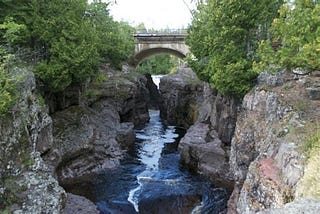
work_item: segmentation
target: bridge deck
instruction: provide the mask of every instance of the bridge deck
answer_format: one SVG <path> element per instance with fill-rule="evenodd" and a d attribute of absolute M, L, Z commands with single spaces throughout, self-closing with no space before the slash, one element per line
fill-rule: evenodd
<path fill-rule="evenodd" d="M 188 34 L 135 34 L 133 35 L 137 40 L 142 41 L 184 41 L 187 35 Z"/>

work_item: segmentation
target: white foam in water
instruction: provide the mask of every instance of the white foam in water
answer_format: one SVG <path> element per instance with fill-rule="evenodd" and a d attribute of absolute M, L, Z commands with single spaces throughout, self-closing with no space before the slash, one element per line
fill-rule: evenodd
<path fill-rule="evenodd" d="M 202 209 L 204 206 L 203 200 L 199 205 L 198 205 L 192 210 L 191 214 L 201 214 L 202 210 Z"/>
<path fill-rule="evenodd" d="M 137 176 L 138 186 L 136 188 L 129 191 L 129 195 L 127 200 L 132 204 L 133 204 L 134 208 L 137 211 L 135 212 L 139 212 L 138 201 L 139 203 L 139 195 L 138 193 L 141 189 L 143 185 L 142 181 L 150 181 L 153 179 L 149 176 L 151 175 L 150 171 L 145 170 Z"/>
<path fill-rule="evenodd" d="M 153 81 L 157 86 L 159 90 L 160 79 L 166 75 L 153 75 L 151 76 Z"/>
<path fill-rule="evenodd" d="M 174 133 L 175 129 L 173 126 L 167 127 L 164 134 L 159 117 L 159 111 L 150 111 L 150 120 L 149 124 L 142 130 L 137 133 L 137 138 L 143 140 L 143 142 L 141 142 L 142 146 L 138 155 L 141 162 L 146 166 L 146 170 L 141 173 L 137 176 L 139 186 L 133 189 L 129 192 L 128 200 L 134 207 L 137 213 L 139 209 L 138 205 L 140 192 L 139 192 L 142 188 L 144 182 L 151 182 L 156 181 L 163 182 L 169 185 L 173 185 L 174 183 L 178 182 L 178 179 L 169 179 L 157 180 L 152 178 L 155 173 L 159 168 L 159 160 L 161 157 L 162 150 L 164 147 L 165 143 L 173 143 L 178 136 L 179 135 Z M 158 128 L 154 129 L 156 123 Z M 149 125 L 153 127 L 151 129 Z"/>
<path fill-rule="evenodd" d="M 133 205 L 135 210 L 137 211 L 135 212 L 139 212 L 138 203 L 138 196 L 136 196 L 136 192 L 137 192 L 141 189 L 142 185 L 140 181 L 139 180 L 138 178 L 138 182 L 139 186 L 134 189 L 130 190 L 129 195 L 127 200 Z"/>

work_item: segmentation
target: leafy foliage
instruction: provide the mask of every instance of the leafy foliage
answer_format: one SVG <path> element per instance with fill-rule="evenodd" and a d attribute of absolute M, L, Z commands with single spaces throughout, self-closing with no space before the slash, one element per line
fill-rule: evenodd
<path fill-rule="evenodd" d="M 255 65 L 256 69 L 265 69 L 273 71 L 283 68 L 293 69 L 298 68 L 311 71 L 320 69 L 320 4 L 320 0 L 297 0 L 292 3 L 288 3 L 283 5 L 280 10 L 280 17 L 274 20 L 272 25 L 271 32 L 273 36 L 271 40 L 264 41 L 260 44 L 259 51 L 260 61 Z M 273 49 L 271 45 L 276 43 L 280 43 L 282 46 Z"/>
<path fill-rule="evenodd" d="M 10 60 L 11 56 L 6 53 L 1 47 L 0 49 L 0 117 L 7 113 L 11 106 L 15 103 L 16 99 L 16 89 L 14 80 L 11 77 L 7 69 L 6 68 L 7 62 Z"/>
<path fill-rule="evenodd" d="M 279 6 L 279 1 L 262 0 L 258 3 L 253 0 L 235 1 L 237 0 L 208 0 L 206 4 L 200 4 L 197 11 L 194 15 L 192 25 L 189 30 L 189 35 L 187 38 L 187 42 L 194 56 L 189 58 L 189 63 L 193 68 L 201 79 L 207 81 L 220 92 L 227 94 L 237 95 L 241 96 L 249 90 L 256 79 L 257 73 L 252 70 L 252 63 L 256 56 L 256 51 L 259 41 L 268 36 L 268 29 L 273 19 L 277 14 L 277 10 Z"/>
<path fill-rule="evenodd" d="M 0 44 L 7 46 L 12 53 L 24 53 L 23 58 L 34 64 L 36 74 L 53 92 L 64 90 L 68 85 L 80 83 L 96 74 L 98 65 L 101 61 L 110 63 L 117 67 L 121 67 L 121 62 L 127 59 L 134 50 L 134 42 L 132 37 L 133 29 L 125 23 L 119 23 L 114 21 L 110 16 L 108 10 L 108 4 L 100 1 L 95 1 L 89 5 L 86 0 L 74 0 L 70 1 L 64 0 L 53 0 L 49 1 L 39 0 L 14 1 L 10 0 L 0 2 L 1 9 L 0 22 Z"/>
<path fill-rule="evenodd" d="M 108 5 L 108 3 L 96 2 L 88 6 L 87 14 L 90 18 L 90 22 L 94 27 L 95 34 L 97 37 L 97 48 L 100 55 L 104 61 L 109 61 L 113 63 L 117 67 L 119 67 L 121 62 L 125 60 L 133 53 L 134 49 L 134 39 L 132 36 L 134 33 L 134 28 L 130 27 L 127 23 L 121 22 L 116 22 L 109 16 Z"/>
<path fill-rule="evenodd" d="M 143 73 L 158 74 L 166 74 L 171 73 L 177 69 L 179 63 L 179 59 L 170 55 L 166 54 L 157 54 L 143 60 L 137 68 L 136 70 L 139 72 Z"/>

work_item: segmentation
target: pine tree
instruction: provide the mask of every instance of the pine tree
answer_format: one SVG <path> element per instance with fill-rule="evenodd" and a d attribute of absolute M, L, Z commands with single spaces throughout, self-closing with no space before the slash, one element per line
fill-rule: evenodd
<path fill-rule="evenodd" d="M 256 69 L 265 70 L 278 71 L 284 69 L 288 69 L 290 70 L 298 68 L 308 71 L 320 70 L 320 60 L 319 62 L 320 54 L 320 0 L 297 0 L 292 3 L 287 3 L 282 6 L 280 10 L 280 17 L 274 20 L 271 29 L 272 38 L 270 40 L 266 40 L 261 43 L 259 49 L 260 60 L 255 65 Z M 282 44 L 276 48 L 272 48 L 272 44 Z"/>
<path fill-rule="evenodd" d="M 232 0 L 208 0 L 206 4 L 200 4 L 197 12 L 194 17 L 187 41 L 195 58 L 188 61 L 198 74 L 200 78 L 207 81 L 220 92 L 226 94 L 239 95 L 241 96 L 249 90 L 253 84 L 257 75 L 251 68 L 252 62 L 256 56 L 256 51 L 259 40 L 268 37 L 268 29 L 273 19 L 277 14 L 277 10 L 280 5 L 279 1 L 261 0 L 257 1 L 253 0 L 246 0 L 242 1 Z"/>

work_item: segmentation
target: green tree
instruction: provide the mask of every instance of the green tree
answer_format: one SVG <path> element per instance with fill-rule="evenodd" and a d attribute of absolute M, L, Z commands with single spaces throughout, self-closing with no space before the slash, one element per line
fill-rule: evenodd
<path fill-rule="evenodd" d="M 48 87 L 51 91 L 60 91 L 65 89 L 68 85 L 81 83 L 89 77 L 95 75 L 98 65 L 102 61 L 109 62 L 119 68 L 121 66 L 121 62 L 127 59 L 134 49 L 133 29 L 128 24 L 115 22 L 108 13 L 108 4 L 96 1 L 88 6 L 87 0 L 53 0 L 49 1 L 43 0 L 7 0 L 0 2 L 0 45 L 5 46 L 11 53 L 22 54 L 23 59 L 35 66 L 35 73 Z"/>
<path fill-rule="evenodd" d="M 36 67 L 35 71 L 38 77 L 44 81 L 52 91 L 59 91 L 64 89 L 71 84 L 75 83 L 79 83 L 83 81 L 94 74 L 99 58 L 96 46 L 96 36 L 92 30 L 89 20 L 84 17 L 86 10 L 87 4 L 86 0 L 61 1 L 59 0 L 44 1 L 39 0 L 34 2 L 32 6 L 34 11 L 32 30 L 32 36 L 37 39 L 38 45 L 42 45 L 41 56 L 41 61 Z"/>
<path fill-rule="evenodd" d="M 242 1 L 232 0 L 209 0 L 204 4 L 199 4 L 198 9 L 194 16 L 187 39 L 187 43 L 190 47 L 193 56 L 189 58 L 189 62 L 200 78 L 208 82 L 221 93 L 242 96 L 251 88 L 255 81 L 257 74 L 252 69 L 252 63 L 256 56 L 256 50 L 258 46 L 258 42 L 268 36 L 268 29 L 273 19 L 277 14 L 277 10 L 280 6 L 279 1 L 273 0 L 259 0 L 258 2 L 254 0 L 246 0 Z"/>
<path fill-rule="evenodd" d="M 13 56 L 7 53 L 4 49 L 0 47 L 0 118 L 5 114 L 7 113 L 11 106 L 15 103 L 16 99 L 16 94 L 17 90 L 16 88 L 14 79 L 11 77 L 10 73 L 10 69 L 7 67 L 9 62 Z"/>
<path fill-rule="evenodd" d="M 100 55 L 103 61 L 107 62 L 111 62 L 115 67 L 120 68 L 121 62 L 129 58 L 133 54 L 134 50 L 134 39 L 132 35 L 134 34 L 135 30 L 126 23 L 124 22 L 117 22 L 113 20 L 109 13 L 108 7 L 108 3 L 104 3 L 100 1 L 96 1 L 89 5 L 87 12 L 91 23 L 97 36 L 97 41 L 98 45 L 97 48 Z"/>
<path fill-rule="evenodd" d="M 259 59 L 255 65 L 255 69 L 277 71 L 286 68 L 290 70 L 297 68 L 303 69 L 307 71 L 320 70 L 320 0 L 297 0 L 292 3 L 287 3 L 282 6 L 280 10 L 280 17 L 274 20 L 271 29 L 272 39 L 262 41 L 259 48 Z M 271 47 L 275 44 L 281 45 L 277 47 Z"/>
<path fill-rule="evenodd" d="M 166 74 L 171 73 L 176 70 L 179 64 L 179 59 L 176 57 L 166 54 L 158 54 L 149 57 L 142 61 L 139 65 L 136 70 L 139 72 L 143 73 L 158 74 Z"/>

